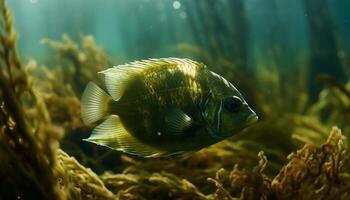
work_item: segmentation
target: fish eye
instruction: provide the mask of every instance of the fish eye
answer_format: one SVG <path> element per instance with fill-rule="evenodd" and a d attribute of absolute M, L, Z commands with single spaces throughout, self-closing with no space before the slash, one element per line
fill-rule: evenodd
<path fill-rule="evenodd" d="M 227 111 L 232 112 L 238 112 L 241 108 L 242 104 L 242 100 L 238 97 L 236 96 L 232 96 L 224 100 L 224 107 Z"/>

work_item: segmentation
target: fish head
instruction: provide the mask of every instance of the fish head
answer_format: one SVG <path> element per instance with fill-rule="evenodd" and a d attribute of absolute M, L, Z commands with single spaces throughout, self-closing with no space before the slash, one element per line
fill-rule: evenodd
<path fill-rule="evenodd" d="M 249 106 L 242 96 L 238 93 L 236 94 L 232 94 L 218 98 L 211 103 L 208 107 L 208 117 L 207 115 L 208 129 L 209 133 L 215 138 L 219 139 L 223 139 L 231 136 L 239 132 L 248 126 L 257 121 L 258 117 L 256 114 Z"/>
<path fill-rule="evenodd" d="M 257 121 L 258 117 L 255 112 L 251 109 L 247 103 L 242 97 L 237 96 L 233 95 L 235 96 L 230 96 L 222 100 L 223 102 L 221 114 L 221 120 L 220 131 L 218 132 L 229 133 L 233 133 L 241 131 L 244 128 L 248 126 Z"/>

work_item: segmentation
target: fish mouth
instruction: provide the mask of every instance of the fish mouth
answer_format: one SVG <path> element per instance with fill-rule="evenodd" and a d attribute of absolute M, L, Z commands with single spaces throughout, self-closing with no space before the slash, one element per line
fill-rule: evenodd
<path fill-rule="evenodd" d="M 250 115 L 249 116 L 246 121 L 246 126 L 248 126 L 254 123 L 258 120 L 258 116 L 254 113 L 253 113 Z"/>

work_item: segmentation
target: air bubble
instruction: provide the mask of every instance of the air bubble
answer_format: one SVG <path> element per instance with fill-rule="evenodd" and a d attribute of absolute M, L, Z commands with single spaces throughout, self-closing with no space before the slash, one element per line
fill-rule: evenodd
<path fill-rule="evenodd" d="M 174 9 L 179 9 L 181 7 L 181 3 L 178 1 L 174 1 L 173 4 Z"/>

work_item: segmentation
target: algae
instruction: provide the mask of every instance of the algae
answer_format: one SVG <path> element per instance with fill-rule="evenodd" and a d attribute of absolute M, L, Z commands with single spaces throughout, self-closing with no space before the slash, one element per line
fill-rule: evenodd
<path fill-rule="evenodd" d="M 0 31 L 0 175 L 3 179 L 0 183 L 0 199 L 203 199 L 207 200 L 242 199 L 349 199 L 350 195 L 349 143 L 345 136 L 349 137 L 350 82 L 344 85 L 326 75 L 319 78 L 325 85 L 316 102 L 311 103 L 305 89 L 307 72 L 301 70 L 297 86 L 293 84 L 296 79 L 282 80 L 283 75 L 274 67 L 256 73 L 247 81 L 246 74 L 229 61 L 222 58 L 216 59 L 202 49 L 186 44 L 177 47 L 184 52 L 188 51 L 194 53 L 210 66 L 217 66 L 216 71 L 227 75 L 231 81 L 240 83 L 263 117 L 260 122 L 229 139 L 204 149 L 187 157 L 172 159 L 145 159 L 129 156 L 93 145 L 80 142 L 82 138 L 87 137 L 92 127 L 84 126 L 80 118 L 80 100 L 81 90 L 88 81 L 96 79 L 96 72 L 113 63 L 104 50 L 96 45 L 92 36 L 83 36 L 80 44 L 73 41 L 65 34 L 59 43 L 46 39 L 42 42 L 53 48 L 57 60 L 44 65 L 32 60 L 23 65 L 16 48 L 16 33 L 13 28 L 13 21 L 11 13 L 4 1 L 0 0 L 1 19 Z M 292 99 L 296 104 L 291 105 L 283 101 L 282 95 Z M 272 92 L 268 94 L 261 93 L 267 86 Z"/>

